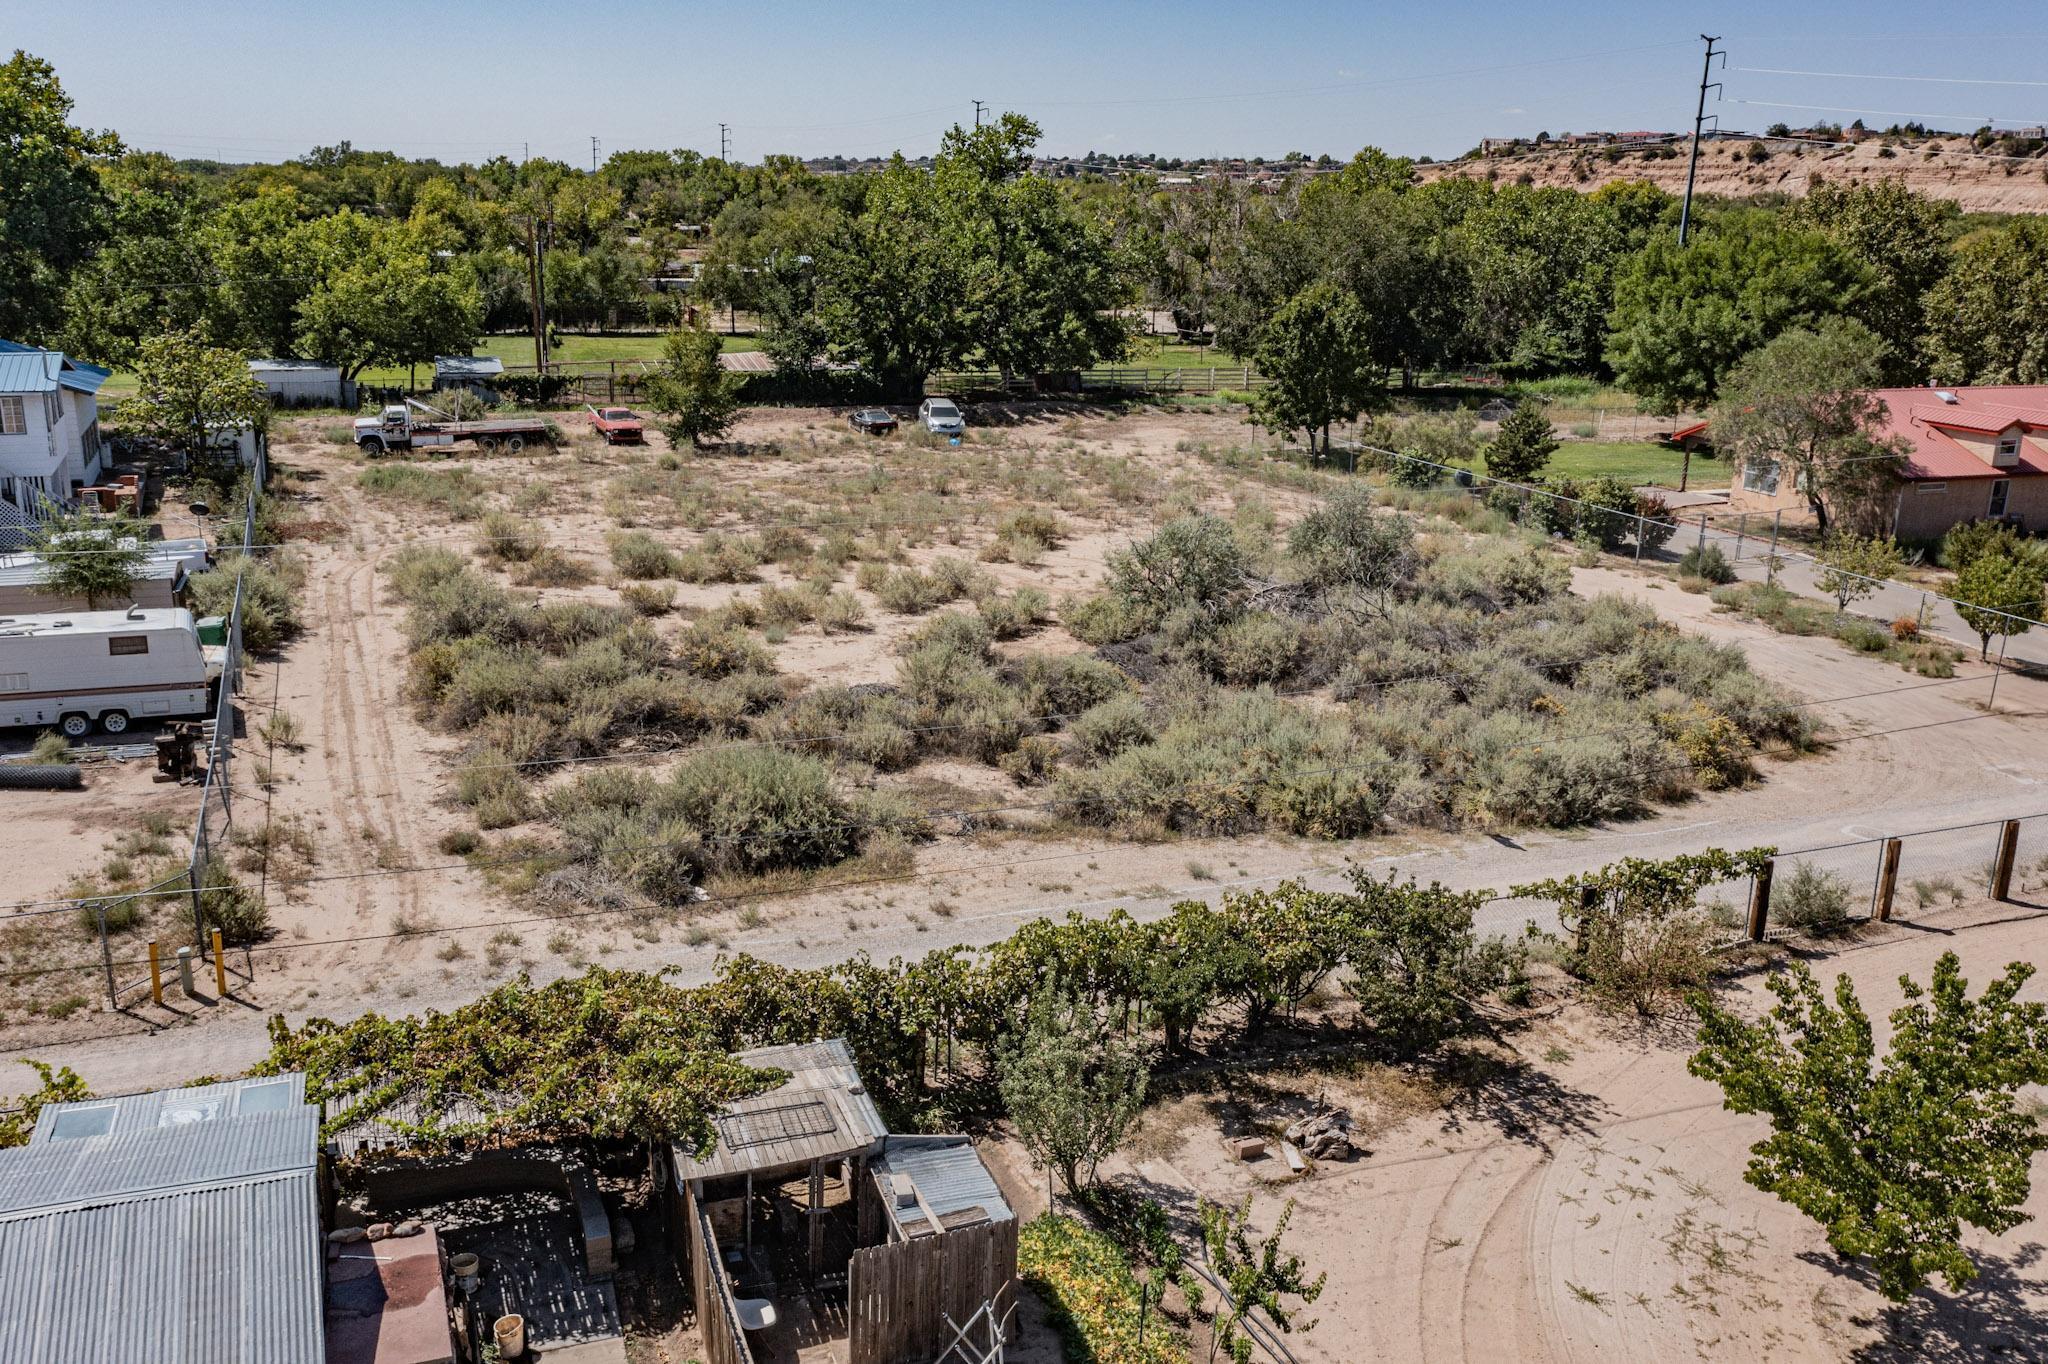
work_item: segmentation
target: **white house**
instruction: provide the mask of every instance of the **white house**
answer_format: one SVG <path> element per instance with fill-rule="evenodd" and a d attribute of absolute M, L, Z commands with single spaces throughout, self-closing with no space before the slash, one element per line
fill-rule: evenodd
<path fill-rule="evenodd" d="M 79 488 L 97 482 L 108 454 L 99 432 L 96 394 L 110 372 L 59 353 L 0 340 L 0 503 L 0 522 L 18 524 L 23 517 L 40 520 L 48 500 L 69 504 Z"/>

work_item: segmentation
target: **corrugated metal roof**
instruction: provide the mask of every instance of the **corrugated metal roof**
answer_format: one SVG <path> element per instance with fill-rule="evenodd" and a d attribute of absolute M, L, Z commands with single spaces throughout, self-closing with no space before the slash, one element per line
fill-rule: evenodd
<path fill-rule="evenodd" d="M 105 1203 L 186 1186 L 212 1184 L 315 1168 L 318 1142 L 318 1113 L 312 1106 L 301 1104 L 285 1111 L 190 1122 L 115 1131 L 107 1135 L 46 1140 L 0 1153 L 0 1221 L 59 1208 Z"/>
<path fill-rule="evenodd" d="M 0 554 L 0 586 L 32 586 L 45 580 L 48 570 L 47 560 L 33 553 Z M 133 575 L 132 581 L 168 580 L 174 583 L 185 569 L 177 559 L 151 556 L 139 565 Z"/>
<path fill-rule="evenodd" d="M 496 356 L 438 356 L 434 360 L 436 374 L 442 376 L 484 376 L 504 373 L 504 362 Z"/>
<path fill-rule="evenodd" d="M 989 1220 L 1002 1221 L 1014 1216 L 993 1177 L 966 1136 L 891 1136 L 871 1167 L 880 1186 L 884 1206 L 902 1229 L 914 1235 L 930 1229 L 922 1207 L 898 1208 L 889 1194 L 891 1175 L 902 1174 L 910 1178 L 925 1205 L 944 1222 L 979 1209 Z"/>
<path fill-rule="evenodd" d="M 303 1080 L 294 1076 L 284 1085 L 248 1081 L 53 1106 L 43 1110 L 29 1146 L 0 1152 L 0 1342 L 0 1360 L 60 1364 L 147 1358 L 153 1364 L 310 1364 L 322 1357 L 322 1262 L 317 1173 L 318 1111 L 303 1102 Z"/>
<path fill-rule="evenodd" d="M 339 376 L 339 366 L 311 360 L 276 358 L 250 359 L 247 364 L 251 372 L 309 372 Z"/>
<path fill-rule="evenodd" d="M 317 1364 L 323 1353 L 321 1246 L 316 1175 L 307 1170 L 210 1188 L 168 1191 L 120 1203 L 0 1220 L 0 1360 L 48 1364 L 101 1364 L 114 1360 L 146 1360 L 153 1364 Z"/>
<path fill-rule="evenodd" d="M 717 1144 L 708 1152 L 693 1152 L 681 1146 L 674 1147 L 678 1179 L 712 1178 L 807 1164 L 812 1160 L 831 1159 L 874 1148 L 887 1133 L 886 1126 L 860 1078 L 844 1040 L 835 1040 L 761 1048 L 739 1053 L 736 1058 L 750 1067 L 788 1071 L 792 1078 L 772 1091 L 726 1105 L 715 1121 Z"/>

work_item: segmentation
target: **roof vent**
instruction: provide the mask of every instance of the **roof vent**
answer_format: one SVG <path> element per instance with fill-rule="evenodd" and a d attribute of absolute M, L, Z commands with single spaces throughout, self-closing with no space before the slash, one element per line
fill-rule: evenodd
<path fill-rule="evenodd" d="M 1950 405 L 1959 405 L 1959 398 L 1955 392 L 1947 390 L 1937 390 L 1936 396 L 1944 403 Z"/>
<path fill-rule="evenodd" d="M 126 612 L 126 619 L 138 621 L 144 618 L 144 613 L 139 604 L 131 602 Z"/>
<path fill-rule="evenodd" d="M 900 1172 L 891 1174 L 890 1181 L 892 1200 L 897 1208 L 906 1208 L 915 1206 L 917 1202 L 917 1195 L 914 1183 L 910 1176 Z"/>

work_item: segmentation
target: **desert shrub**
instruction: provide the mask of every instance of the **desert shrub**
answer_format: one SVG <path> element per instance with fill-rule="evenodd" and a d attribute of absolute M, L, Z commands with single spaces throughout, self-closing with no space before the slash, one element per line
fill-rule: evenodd
<path fill-rule="evenodd" d="M 1845 643 L 1860 652 L 1878 654 L 1886 652 L 1893 644 L 1893 636 L 1888 628 L 1869 621 L 1859 620 L 1843 620 L 1833 632 Z"/>
<path fill-rule="evenodd" d="M 197 617 L 226 616 L 233 606 L 236 578 L 241 577 L 243 595 L 242 634 L 245 647 L 259 653 L 272 651 L 300 634 L 299 603 L 304 584 L 305 568 L 298 556 L 286 553 L 260 558 L 231 553 L 222 556 L 213 568 L 191 577 L 189 606 Z"/>
<path fill-rule="evenodd" d="M 638 616 L 648 617 L 665 615 L 675 608 L 676 590 L 673 585 L 638 582 L 627 582 L 619 587 L 620 601 Z"/>
<path fill-rule="evenodd" d="M 549 794 L 547 807 L 575 856 L 599 866 L 652 898 L 669 904 L 684 901 L 704 874 L 747 874 L 828 867 L 855 855 L 867 839 L 882 830 L 914 839 L 929 835 L 923 818 L 900 803 L 881 797 L 852 798 L 835 790 L 828 767 L 816 757 L 774 749 L 733 748 L 703 752 L 686 759 L 665 779 L 623 769 L 587 774 Z"/>
<path fill-rule="evenodd" d="M 885 608 L 898 614 L 923 614 L 941 606 L 987 589 L 987 578 L 964 559 L 939 558 L 927 572 L 908 567 L 890 570 L 877 576 L 871 587 L 863 575 L 862 585 L 870 587 Z"/>
<path fill-rule="evenodd" d="M 761 620 L 769 625 L 786 627 L 807 623 L 816 615 L 816 595 L 807 591 L 771 585 L 762 589 L 755 599 Z"/>
<path fill-rule="evenodd" d="M 607 535 L 607 545 L 614 567 L 621 576 L 631 579 L 662 579 L 682 576 L 682 565 L 678 556 L 667 546 L 645 531 L 615 531 Z"/>
<path fill-rule="evenodd" d="M 1236 686 L 1253 686 L 1281 681 L 1292 673 L 1302 644 L 1302 629 L 1292 621 L 1264 612 L 1248 612 L 1226 621 L 1209 636 L 1201 656 L 1217 679 Z"/>
<path fill-rule="evenodd" d="M 474 520 L 483 513 L 483 490 L 467 468 L 432 469 L 414 463 L 374 463 L 357 474 L 357 484 L 366 491 L 417 505 L 435 508 L 452 519 L 459 521 Z"/>
<path fill-rule="evenodd" d="M 1031 716 L 1076 717 L 1101 704 L 1130 693 L 1131 681 L 1120 669 L 1104 661 L 1081 655 L 1050 656 L 1033 654 L 1011 665 L 1009 683 L 1019 694 L 1024 710 Z"/>
<path fill-rule="evenodd" d="M 1156 618 L 1181 608 L 1218 611 L 1242 588 L 1249 570 L 1245 555 L 1228 522 L 1200 513 L 1170 521 L 1151 537 L 1111 556 L 1108 580 L 1109 591 Z"/>
<path fill-rule="evenodd" d="M 1099 759 L 1112 757 L 1133 746 L 1151 742 L 1155 735 L 1144 702 L 1135 695 L 1122 695 L 1100 703 L 1081 713 L 1072 723 L 1070 731 L 1074 740 L 1086 754 Z"/>
<path fill-rule="evenodd" d="M 226 946 L 238 946 L 257 943 L 270 936 L 271 929 L 263 897 L 235 877 L 224 862 L 210 858 L 201 869 L 198 884 L 203 919 L 209 929 L 218 929 Z"/>
<path fill-rule="evenodd" d="M 1336 493 L 1298 522 L 1289 533 L 1288 545 L 1306 580 L 1321 586 L 1351 588 L 1379 595 L 1390 591 L 1408 578 L 1417 561 L 1412 524 L 1405 516 L 1377 514 L 1371 492 L 1362 488 L 1346 488 Z"/>
<path fill-rule="evenodd" d="M 514 575 L 514 581 L 522 586 L 553 587 L 581 586 L 592 580 L 592 572 L 586 561 L 567 554 L 552 546 L 542 546 Z"/>
<path fill-rule="evenodd" d="M 811 541 L 800 528 L 789 526 L 774 526 L 763 531 L 760 538 L 760 561 L 790 564 L 808 558 L 812 552 Z"/>
<path fill-rule="evenodd" d="M 1536 546 L 1497 541 L 1469 550 L 1443 554 L 1430 561 L 1417 577 L 1416 589 L 1420 594 L 1451 606 L 1476 606 L 1492 612 L 1540 602 L 1564 591 L 1569 586 L 1569 571 L 1562 563 Z"/>
<path fill-rule="evenodd" d="M 1779 925 L 1815 935 L 1825 935 L 1841 932 L 1849 926 L 1853 892 L 1847 880 L 1840 875 L 1804 860 L 1795 865 L 1790 875 L 1773 882 L 1769 918 Z"/>
<path fill-rule="evenodd" d="M 1678 572 L 1682 575 L 1700 578 L 1712 584 L 1723 585 L 1736 581 L 1736 569 L 1718 545 L 1695 545 L 1684 552 L 1678 562 Z"/>
<path fill-rule="evenodd" d="M 825 633 L 845 633 L 865 628 L 865 609 L 858 598 L 846 591 L 836 589 L 820 595 L 817 602 L 815 619 Z"/>
<path fill-rule="evenodd" d="M 32 765 L 58 765 L 70 762 L 70 746 L 64 736 L 54 730 L 48 730 L 39 735 L 30 749 L 25 761 Z"/>
<path fill-rule="evenodd" d="M 1085 643 L 1099 646 L 1129 640 L 1153 628 L 1153 620 L 1144 608 L 1115 593 L 1105 593 L 1091 598 L 1069 598 L 1061 605 L 1061 620 L 1067 631 Z"/>
<path fill-rule="evenodd" d="M 547 546 L 544 532 L 537 523 L 501 510 L 493 510 L 483 517 L 479 527 L 478 550 L 487 558 L 498 563 L 526 563 L 535 559 Z"/>
<path fill-rule="evenodd" d="M 978 603 L 979 614 L 997 640 L 1016 638 L 1044 622 L 1050 614 L 1050 600 L 1043 591 L 1034 587 L 1024 587 L 1009 595 L 989 594 Z"/>
<path fill-rule="evenodd" d="M 1046 736 L 1031 736 L 1020 741 L 1017 747 L 1000 758 L 998 765 L 1002 771 L 1020 786 L 1041 785 L 1049 781 L 1057 769 L 1061 750 L 1057 741 Z"/>
<path fill-rule="evenodd" d="M 682 668 L 699 677 L 720 678 L 741 672 L 768 673 L 773 671 L 772 657 L 760 642 L 738 627 L 707 621 L 698 621 L 679 633 L 675 640 L 675 659 Z"/>
<path fill-rule="evenodd" d="M 1027 549 L 1033 557 L 1059 545 L 1066 532 L 1056 515 L 1042 508 L 1027 508 L 1011 513 L 997 525 L 997 542 L 1011 547 Z M 1019 557 L 1018 562 L 1030 562 Z"/>
<path fill-rule="evenodd" d="M 1890 622 L 1889 628 L 1894 639 L 1904 643 L 1917 641 L 1922 633 L 1920 622 L 1917 616 L 1898 616 Z"/>
<path fill-rule="evenodd" d="M 675 575 L 694 584 L 748 582 L 756 577 L 755 571 L 763 559 L 761 544 L 751 538 L 726 536 L 715 532 L 706 536 L 697 547 L 677 557 Z"/>

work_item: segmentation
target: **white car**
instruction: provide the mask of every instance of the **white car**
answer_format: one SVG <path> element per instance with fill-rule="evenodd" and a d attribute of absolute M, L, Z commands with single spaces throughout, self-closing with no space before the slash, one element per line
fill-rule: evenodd
<path fill-rule="evenodd" d="M 927 398 L 919 407 L 919 419 L 929 432 L 940 435 L 961 435 L 964 431 L 964 416 L 959 408 L 950 398 Z"/>

